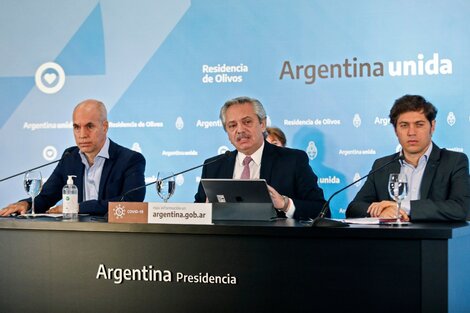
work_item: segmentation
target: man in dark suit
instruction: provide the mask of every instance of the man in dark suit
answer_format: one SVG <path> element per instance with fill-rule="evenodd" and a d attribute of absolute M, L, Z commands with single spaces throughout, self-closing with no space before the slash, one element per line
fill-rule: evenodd
<path fill-rule="evenodd" d="M 96 100 L 86 100 L 76 106 L 73 113 L 73 127 L 74 135 L 77 146 L 66 149 L 61 160 L 43 187 L 41 192 L 35 199 L 35 213 L 47 212 L 52 213 L 62 213 L 62 205 L 54 206 L 62 197 L 62 188 L 66 184 L 68 175 L 75 175 L 74 183 L 78 189 L 79 213 L 86 213 L 94 215 L 106 215 L 109 201 L 119 201 L 122 194 L 131 189 L 145 184 L 144 176 L 145 166 L 145 159 L 141 154 L 130 150 L 113 142 L 107 137 L 108 125 L 106 108 L 103 103 Z M 31 206 L 31 199 L 29 198 L 10 205 L 0 211 L 0 216 L 6 216 L 12 213 L 25 214 Z M 145 196 L 145 189 L 142 188 L 133 192 L 126 196 L 126 201 L 143 201 Z"/>
<path fill-rule="evenodd" d="M 266 114 L 262 105 L 258 100 L 246 97 L 239 97 L 226 102 L 221 109 L 220 116 L 223 126 L 236 150 L 227 158 L 203 167 L 202 178 L 231 178 L 238 179 L 242 178 L 253 179 L 261 178 L 267 180 L 268 188 L 274 207 L 278 210 L 278 216 L 300 219 L 314 218 L 318 215 L 325 201 L 322 189 L 318 185 L 316 176 L 309 165 L 306 153 L 300 150 L 278 147 L 265 141 L 266 119 Z M 205 202 L 207 198 L 200 183 L 195 199 L 196 202 Z M 210 162 L 213 158 L 205 162 Z"/>
<path fill-rule="evenodd" d="M 413 95 L 406 95 L 396 100 L 390 112 L 390 119 L 402 148 L 403 160 L 398 159 L 398 153 L 376 160 L 372 168 L 373 170 L 389 162 L 393 162 L 369 177 L 361 189 L 348 207 L 346 213 L 346 217 L 362 217 L 369 216 L 374 217 L 393 218 L 397 217 L 397 203 L 390 198 L 388 191 L 388 182 L 390 173 L 403 173 L 407 176 L 408 186 L 408 194 L 402 203 L 400 214 L 402 219 L 406 221 L 466 221 L 470 208 L 470 188 L 468 159 L 465 154 L 441 149 L 431 141 L 435 129 L 437 109 L 422 97 Z"/>

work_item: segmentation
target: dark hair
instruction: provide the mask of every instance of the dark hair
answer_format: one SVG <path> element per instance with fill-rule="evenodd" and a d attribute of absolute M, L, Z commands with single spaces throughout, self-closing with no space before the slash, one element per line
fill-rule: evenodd
<path fill-rule="evenodd" d="M 435 120 L 437 114 L 437 110 L 435 106 L 431 103 L 427 101 L 424 97 L 417 95 L 405 95 L 395 101 L 390 111 L 389 117 L 392 125 L 396 128 L 398 119 L 401 114 L 408 112 L 422 112 L 430 123 Z"/>
<path fill-rule="evenodd" d="M 284 133 L 280 128 L 274 127 L 267 127 L 266 130 L 267 134 L 275 137 L 281 142 L 282 146 L 286 146 L 287 141 L 286 137 Z"/>

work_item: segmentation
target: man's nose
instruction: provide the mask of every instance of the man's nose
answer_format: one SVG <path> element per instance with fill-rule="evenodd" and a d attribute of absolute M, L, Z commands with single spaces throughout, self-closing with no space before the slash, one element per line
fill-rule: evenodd
<path fill-rule="evenodd" d="M 408 135 L 415 135 L 416 131 L 416 130 L 415 126 L 411 125 L 408 129 Z"/>
<path fill-rule="evenodd" d="M 88 134 L 87 130 L 85 128 L 81 128 L 79 132 L 79 137 L 82 138 L 86 138 Z"/>
<path fill-rule="evenodd" d="M 241 124 L 239 125 L 237 125 L 236 129 L 236 133 L 239 134 L 244 132 L 245 131 L 245 127 Z"/>

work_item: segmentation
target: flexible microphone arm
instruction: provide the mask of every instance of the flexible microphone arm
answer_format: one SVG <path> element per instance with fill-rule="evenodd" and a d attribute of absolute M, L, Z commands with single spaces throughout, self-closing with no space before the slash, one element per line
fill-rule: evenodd
<path fill-rule="evenodd" d="M 125 196 L 135 191 L 146 187 L 166 180 L 172 177 L 176 177 L 177 176 L 201 167 L 207 165 L 217 162 L 223 159 L 227 158 L 231 155 L 231 151 L 227 150 L 226 152 L 219 157 L 209 162 L 195 166 L 172 175 L 159 179 L 156 180 L 141 186 L 136 187 L 126 192 L 121 196 L 120 201 L 124 201 Z"/>
<path fill-rule="evenodd" d="M 330 208 L 330 202 L 336 195 L 362 180 L 379 171 L 385 167 L 398 160 L 403 160 L 404 158 L 403 154 L 399 153 L 397 156 L 388 162 L 387 162 L 378 168 L 369 172 L 367 175 L 363 176 L 344 187 L 333 193 L 328 199 L 323 206 L 318 216 L 313 220 L 312 227 L 346 227 L 350 225 L 339 221 L 337 221 L 331 219 L 325 218 L 326 213 Z"/>
<path fill-rule="evenodd" d="M 10 176 L 2 179 L 0 179 L 0 182 L 2 182 L 10 179 L 21 175 L 34 170 L 48 166 L 55 163 L 59 162 L 71 153 L 67 151 L 66 151 L 60 159 L 44 164 L 27 170 Z"/>

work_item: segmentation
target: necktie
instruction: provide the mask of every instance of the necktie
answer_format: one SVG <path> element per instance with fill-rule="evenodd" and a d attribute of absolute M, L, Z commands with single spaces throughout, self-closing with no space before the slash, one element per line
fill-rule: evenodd
<path fill-rule="evenodd" d="M 246 156 L 243 161 L 242 163 L 244 167 L 240 178 L 243 179 L 250 179 L 250 170 L 249 165 L 252 160 L 253 159 L 249 156 Z"/>

